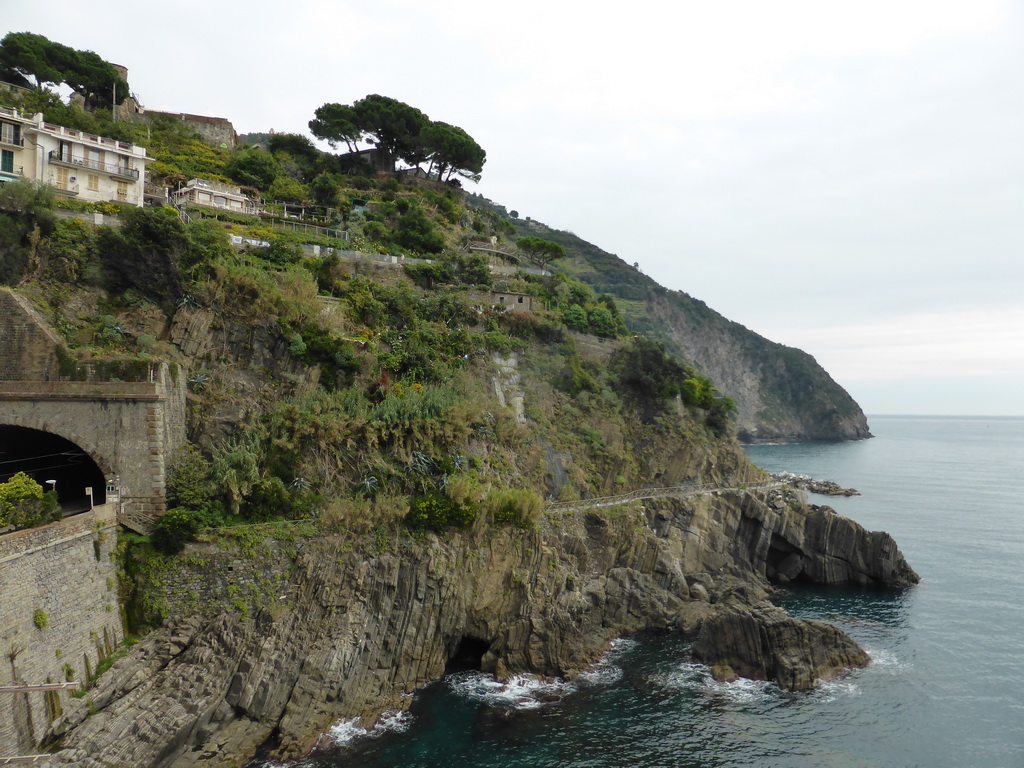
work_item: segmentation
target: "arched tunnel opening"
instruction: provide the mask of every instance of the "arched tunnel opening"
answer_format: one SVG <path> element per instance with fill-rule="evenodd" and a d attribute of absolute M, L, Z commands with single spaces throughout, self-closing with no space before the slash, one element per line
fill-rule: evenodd
<path fill-rule="evenodd" d="M 489 649 L 490 644 L 482 639 L 470 636 L 464 636 L 447 662 L 445 673 L 449 673 L 472 670 L 477 671 L 482 670 L 482 659 Z"/>
<path fill-rule="evenodd" d="M 91 507 L 86 488 L 92 488 L 92 504 L 97 505 L 105 503 L 106 480 L 102 471 L 93 459 L 75 443 L 57 435 L 40 430 L 11 425 L 0 425 L 0 482 L 5 482 L 19 472 L 25 472 L 46 490 L 56 490 L 64 516 L 86 511 Z"/>

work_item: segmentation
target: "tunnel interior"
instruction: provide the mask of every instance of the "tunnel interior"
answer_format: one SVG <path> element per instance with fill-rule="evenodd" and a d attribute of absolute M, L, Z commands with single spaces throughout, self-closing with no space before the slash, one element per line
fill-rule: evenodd
<path fill-rule="evenodd" d="M 55 489 L 65 516 L 90 509 L 86 488 L 92 488 L 92 503 L 96 505 L 105 503 L 106 480 L 102 471 L 93 459 L 75 443 L 52 433 L 14 425 L 0 425 L 0 482 L 5 482 L 18 472 L 25 472 L 46 490 Z"/>
<path fill-rule="evenodd" d="M 449 659 L 446 666 L 446 673 L 457 672 L 471 670 L 477 671 L 481 670 L 483 657 L 489 649 L 489 643 L 476 637 L 464 636 Z"/>

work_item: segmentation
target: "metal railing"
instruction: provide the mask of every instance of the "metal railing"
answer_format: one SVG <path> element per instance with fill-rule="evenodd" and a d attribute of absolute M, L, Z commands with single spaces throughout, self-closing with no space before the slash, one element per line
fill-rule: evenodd
<path fill-rule="evenodd" d="M 50 150 L 48 157 L 50 163 L 60 164 L 104 172 L 113 176 L 119 176 L 138 181 L 139 171 L 129 167 L 82 158 L 70 156 L 63 156 L 58 150 Z"/>
<path fill-rule="evenodd" d="M 547 511 L 565 511 L 574 509 L 613 506 L 631 501 L 661 498 L 676 498 L 727 491 L 759 490 L 787 485 L 785 482 L 773 479 L 754 482 L 734 487 L 726 487 L 713 484 L 694 484 L 668 487 L 640 489 L 623 494 L 570 501 L 549 503 L 544 506 Z"/>

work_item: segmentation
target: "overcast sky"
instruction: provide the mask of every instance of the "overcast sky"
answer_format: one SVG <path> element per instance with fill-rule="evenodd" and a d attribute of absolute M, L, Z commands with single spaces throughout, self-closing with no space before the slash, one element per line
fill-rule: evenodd
<path fill-rule="evenodd" d="M 572 3 L 551 0 L 488 4 L 473 0 L 322 0 L 150 3 L 109 0 L 102 6 L 52 0 L 5 9 L 6 31 L 32 31 L 127 66 L 132 89 L 146 107 L 226 117 L 241 131 L 305 132 L 316 107 L 328 101 L 349 103 L 372 92 L 394 97 L 468 131 L 489 154 L 477 192 L 556 228 L 567 229 L 634 264 L 669 288 L 685 291 L 768 338 L 807 350 L 871 413 L 1024 414 L 1024 14 L 1021 3 L 995 0 L 774 0 Z"/>

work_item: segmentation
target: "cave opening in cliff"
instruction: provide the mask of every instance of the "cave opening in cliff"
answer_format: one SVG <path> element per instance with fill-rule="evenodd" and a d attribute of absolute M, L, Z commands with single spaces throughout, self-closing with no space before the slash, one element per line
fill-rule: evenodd
<path fill-rule="evenodd" d="M 765 562 L 766 576 L 771 583 L 781 584 L 796 583 L 809 580 L 803 573 L 804 559 L 799 549 L 777 533 L 773 533 L 771 539 Z"/>
<path fill-rule="evenodd" d="M 479 638 L 467 635 L 461 639 L 453 654 L 449 658 L 446 667 L 446 673 L 473 670 L 478 671 L 482 669 L 482 659 L 489 649 L 489 643 Z"/>

